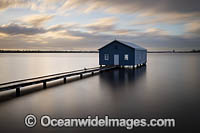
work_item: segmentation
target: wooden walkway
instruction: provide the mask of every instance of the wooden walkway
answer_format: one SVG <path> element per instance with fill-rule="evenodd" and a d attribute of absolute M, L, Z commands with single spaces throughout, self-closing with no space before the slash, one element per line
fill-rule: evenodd
<path fill-rule="evenodd" d="M 116 68 L 116 67 L 112 66 L 114 67 L 97 67 L 84 69 L 78 70 L 67 72 L 55 74 L 49 75 L 38 77 L 26 79 L 15 81 L 4 83 L 0 84 L 0 92 L 9 90 L 16 89 L 16 96 L 20 96 L 20 88 L 32 85 L 41 84 L 41 83 L 43 84 L 43 88 L 47 88 L 47 82 L 54 81 L 59 79 L 63 79 L 63 82 L 66 83 L 68 77 L 76 76 L 80 76 L 82 79 L 84 74 L 90 74 L 90 72 L 93 76 L 96 73 L 105 71 L 110 70 Z"/>

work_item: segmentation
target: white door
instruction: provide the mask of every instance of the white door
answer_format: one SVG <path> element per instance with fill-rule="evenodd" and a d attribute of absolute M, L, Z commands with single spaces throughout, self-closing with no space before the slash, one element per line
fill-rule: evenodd
<path fill-rule="evenodd" d="M 119 65 L 119 55 L 114 55 L 114 65 Z"/>

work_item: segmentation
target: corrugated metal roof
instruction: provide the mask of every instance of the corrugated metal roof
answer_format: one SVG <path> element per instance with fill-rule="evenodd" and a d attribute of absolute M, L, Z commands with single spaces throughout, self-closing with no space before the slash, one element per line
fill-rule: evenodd
<path fill-rule="evenodd" d="M 123 41 L 115 40 L 123 44 L 136 49 L 142 50 L 146 50 L 146 49 L 140 46 L 133 43 Z"/>
<path fill-rule="evenodd" d="M 140 46 L 133 43 L 127 42 L 125 41 L 115 40 L 110 43 L 100 48 L 99 50 L 105 47 L 115 41 L 116 41 L 122 44 L 135 49 L 142 50 L 146 50 L 146 49 Z"/>

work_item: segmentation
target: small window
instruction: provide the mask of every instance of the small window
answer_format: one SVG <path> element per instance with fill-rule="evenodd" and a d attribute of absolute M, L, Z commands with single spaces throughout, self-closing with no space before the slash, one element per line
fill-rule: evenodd
<path fill-rule="evenodd" d="M 128 54 L 125 54 L 124 56 L 124 60 L 128 60 Z"/>
<path fill-rule="evenodd" d="M 109 60 L 109 54 L 104 54 L 104 60 Z"/>

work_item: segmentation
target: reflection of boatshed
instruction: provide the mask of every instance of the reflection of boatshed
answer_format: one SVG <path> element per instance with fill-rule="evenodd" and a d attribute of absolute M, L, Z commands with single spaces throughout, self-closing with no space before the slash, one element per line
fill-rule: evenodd
<path fill-rule="evenodd" d="M 117 40 L 115 40 L 110 43 L 99 49 L 99 64 L 102 65 L 113 65 L 126 66 L 124 65 L 132 66 L 146 64 L 147 60 L 147 51 L 146 49 L 139 46 L 135 44 L 128 42 L 121 41 Z"/>

